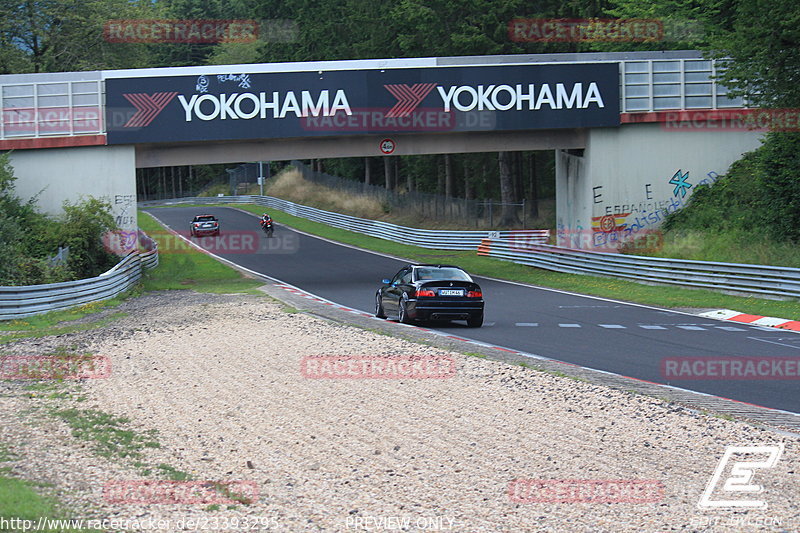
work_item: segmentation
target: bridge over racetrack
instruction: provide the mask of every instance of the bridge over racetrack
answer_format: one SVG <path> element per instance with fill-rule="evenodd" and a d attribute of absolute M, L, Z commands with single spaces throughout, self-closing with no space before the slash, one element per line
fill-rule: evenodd
<path fill-rule="evenodd" d="M 659 226 L 663 213 L 679 209 L 697 184 L 714 182 L 743 153 L 756 147 L 762 133 L 739 127 L 719 127 L 720 121 L 741 116 L 745 104 L 715 80 L 719 65 L 696 51 L 644 52 L 455 57 L 206 66 L 0 76 L 0 150 L 12 150 L 20 197 L 38 196 L 42 208 L 58 212 L 63 201 L 90 194 L 110 198 L 120 227 L 135 228 L 135 168 L 244 161 L 556 149 L 557 223 L 565 245 L 607 248 L 623 229 L 648 230 Z"/>

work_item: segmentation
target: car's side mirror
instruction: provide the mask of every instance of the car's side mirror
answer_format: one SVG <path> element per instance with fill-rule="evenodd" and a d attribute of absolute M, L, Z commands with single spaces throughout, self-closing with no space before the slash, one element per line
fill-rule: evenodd
<path fill-rule="evenodd" d="M 391 280 L 386 278 L 385 278 L 381 280 L 384 285 L 388 285 L 391 284 Z"/>

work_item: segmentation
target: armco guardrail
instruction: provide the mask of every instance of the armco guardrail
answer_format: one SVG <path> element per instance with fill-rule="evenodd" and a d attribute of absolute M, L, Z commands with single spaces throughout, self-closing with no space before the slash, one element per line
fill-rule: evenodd
<path fill-rule="evenodd" d="M 133 286 L 141 277 L 143 268 L 153 268 L 158 265 L 158 251 L 156 247 L 146 252 L 134 252 L 128 255 L 110 270 L 94 278 L 59 283 L 24 286 L 0 286 L 0 320 L 16 319 L 112 298 Z"/>
<path fill-rule="evenodd" d="M 796 268 L 671 259 L 586 251 L 541 244 L 529 244 L 501 238 L 497 239 L 484 239 L 478 249 L 478 254 L 512 261 L 516 263 L 561 272 L 610 276 L 648 282 L 787 297 L 800 297 L 800 269 Z"/>
<path fill-rule="evenodd" d="M 389 223 L 334 213 L 268 196 L 224 196 L 220 197 L 196 197 L 146 202 L 141 202 L 139 206 L 184 203 L 250 203 L 264 206 L 269 209 L 277 209 L 289 214 L 343 229 L 404 244 L 436 249 L 467 250 L 475 250 L 482 240 L 488 237 L 501 238 L 513 238 L 520 242 L 541 243 L 546 242 L 550 234 L 549 230 L 476 231 L 438 230 L 428 230 L 401 226 Z"/>

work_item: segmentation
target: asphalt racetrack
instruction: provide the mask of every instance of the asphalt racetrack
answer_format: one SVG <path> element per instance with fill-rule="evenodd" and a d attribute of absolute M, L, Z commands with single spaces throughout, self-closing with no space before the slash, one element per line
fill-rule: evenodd
<path fill-rule="evenodd" d="M 767 407 L 800 413 L 800 390 L 797 379 L 730 379 L 677 380 L 666 377 L 665 370 L 681 358 L 799 358 L 800 354 L 800 334 L 791 332 L 707 319 L 686 314 L 476 277 L 483 289 L 486 306 L 485 325 L 479 329 L 467 328 L 463 322 L 425 324 L 431 328 L 468 338 L 591 368 L 710 394 Z M 218 207 L 168 207 L 146 209 L 175 230 L 186 236 L 192 216 L 202 213 L 215 214 L 220 220 L 222 235 L 218 242 L 212 237 L 205 238 L 209 251 L 245 267 L 343 305 L 374 313 L 375 293 L 382 279 L 392 277 L 405 263 L 401 261 L 301 234 L 281 225 L 279 212 L 271 213 L 276 221 L 275 237 L 268 239 L 260 230 L 257 217 L 235 209 Z M 431 263 L 448 263 L 446 252 L 431 250 Z"/>

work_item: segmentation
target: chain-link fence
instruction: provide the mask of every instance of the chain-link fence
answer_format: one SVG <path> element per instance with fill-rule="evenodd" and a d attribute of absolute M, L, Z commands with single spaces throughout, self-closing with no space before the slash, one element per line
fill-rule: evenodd
<path fill-rule="evenodd" d="M 200 186 L 190 187 L 185 183 L 182 183 L 180 188 L 168 188 L 159 187 L 154 190 L 145 190 L 140 186 L 137 187 L 137 201 L 141 202 L 175 198 L 179 198 L 205 196 L 215 196 L 219 194 L 230 195 L 231 181 L 228 176 L 217 178 Z"/>
<path fill-rule="evenodd" d="M 383 186 L 364 183 L 335 176 L 315 170 L 300 161 L 292 161 L 291 165 L 297 169 L 305 180 L 334 190 L 367 197 L 376 200 L 382 204 L 387 212 L 400 212 L 433 221 L 454 222 L 478 228 L 494 228 L 500 223 L 504 205 L 511 209 L 511 214 L 517 225 L 524 227 L 528 219 L 524 200 L 518 203 L 507 203 L 491 200 L 481 200 L 457 198 L 416 191 L 400 191 L 388 190 Z"/>

